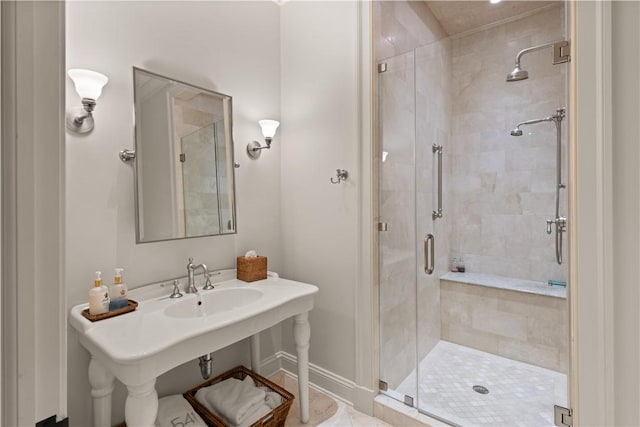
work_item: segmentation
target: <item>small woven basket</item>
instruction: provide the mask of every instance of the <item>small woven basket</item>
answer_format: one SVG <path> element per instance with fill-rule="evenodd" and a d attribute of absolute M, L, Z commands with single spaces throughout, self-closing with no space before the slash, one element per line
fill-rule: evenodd
<path fill-rule="evenodd" d="M 235 378 L 243 381 L 246 376 L 250 376 L 257 386 L 264 386 L 277 393 L 282 397 L 282 403 L 250 426 L 253 427 L 283 427 L 290 408 L 294 400 L 294 396 L 283 388 L 242 366 L 234 368 L 187 391 L 183 395 L 196 411 L 209 426 L 222 427 L 230 427 L 227 423 L 215 414 L 212 413 L 201 404 L 194 396 L 200 388 L 209 386 L 230 378 Z"/>
<path fill-rule="evenodd" d="M 249 282 L 266 279 L 267 277 L 267 257 L 262 256 L 258 256 L 254 258 L 246 258 L 240 255 L 237 259 L 237 278 L 242 281 Z"/>

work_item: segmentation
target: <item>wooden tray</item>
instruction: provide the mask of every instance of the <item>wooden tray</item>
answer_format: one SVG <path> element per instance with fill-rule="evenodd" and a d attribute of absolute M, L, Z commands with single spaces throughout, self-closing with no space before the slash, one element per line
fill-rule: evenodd
<path fill-rule="evenodd" d="M 135 301 L 130 299 L 128 301 L 128 305 L 119 309 L 113 310 L 106 313 L 94 315 L 89 314 L 89 308 L 82 310 L 82 315 L 89 320 L 93 322 L 106 319 L 124 314 L 136 310 L 139 303 Z"/>

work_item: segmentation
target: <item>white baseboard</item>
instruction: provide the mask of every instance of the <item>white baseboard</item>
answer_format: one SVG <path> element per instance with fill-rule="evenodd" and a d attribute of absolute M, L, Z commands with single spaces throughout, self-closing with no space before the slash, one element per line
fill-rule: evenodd
<path fill-rule="evenodd" d="M 282 366 L 279 355 L 280 352 L 278 352 L 261 361 L 260 362 L 260 374 L 266 377 L 270 377 L 278 372 L 282 369 Z"/>
<path fill-rule="evenodd" d="M 310 386 L 352 406 L 356 409 L 367 414 L 372 414 L 375 392 L 357 385 L 354 382 L 312 363 L 309 363 L 309 378 Z M 284 351 L 280 351 L 261 362 L 260 367 L 261 373 L 266 376 L 272 375 L 281 370 L 293 378 L 297 378 L 297 357 Z"/>

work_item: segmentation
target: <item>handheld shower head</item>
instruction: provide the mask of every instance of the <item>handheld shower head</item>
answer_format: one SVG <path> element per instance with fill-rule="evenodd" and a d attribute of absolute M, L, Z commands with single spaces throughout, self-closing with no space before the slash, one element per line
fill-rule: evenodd
<path fill-rule="evenodd" d="M 540 123 L 545 122 L 549 122 L 554 121 L 552 122 L 560 123 L 564 118 L 566 114 L 566 110 L 563 108 L 558 108 L 555 113 L 551 116 L 545 118 L 539 119 L 530 120 L 519 123 L 510 133 L 513 136 L 523 136 L 523 131 L 519 128 L 524 125 L 531 125 Z"/>
<path fill-rule="evenodd" d="M 513 71 L 508 74 L 506 78 L 507 83 L 508 82 L 519 81 L 521 80 L 528 79 L 528 73 L 527 71 L 520 68 L 519 64 L 517 64 Z"/>

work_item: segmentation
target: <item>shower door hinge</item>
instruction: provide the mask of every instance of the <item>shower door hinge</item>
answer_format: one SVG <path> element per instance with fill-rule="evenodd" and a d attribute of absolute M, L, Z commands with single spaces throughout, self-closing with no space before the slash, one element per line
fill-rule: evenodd
<path fill-rule="evenodd" d="M 377 227 L 378 231 L 384 232 L 382 231 L 388 231 L 388 224 L 385 222 L 379 222 Z"/>
<path fill-rule="evenodd" d="M 382 73 L 387 71 L 387 63 L 382 63 L 378 64 L 378 73 Z"/>
<path fill-rule="evenodd" d="M 414 398 L 408 395 L 405 395 L 404 398 L 404 404 L 408 406 L 413 407 L 414 405 Z"/>
<path fill-rule="evenodd" d="M 382 380 L 379 380 L 379 389 L 382 391 L 387 391 L 388 389 L 388 383 Z"/>
<path fill-rule="evenodd" d="M 552 60 L 553 65 L 557 65 L 563 63 L 570 62 L 570 41 L 563 41 L 554 44 L 553 47 L 553 62 Z"/>
<path fill-rule="evenodd" d="M 572 410 L 567 408 L 556 405 L 554 405 L 554 422 L 555 426 L 562 427 L 573 427 L 572 416 Z"/>
<path fill-rule="evenodd" d="M 180 153 L 179 158 L 180 162 L 184 163 L 186 160 L 186 154 L 184 153 Z"/>

